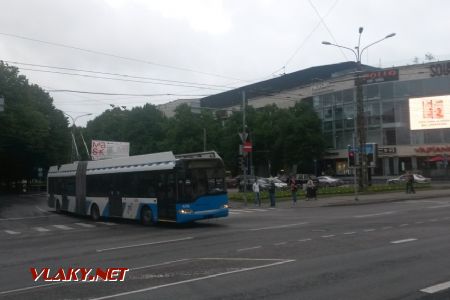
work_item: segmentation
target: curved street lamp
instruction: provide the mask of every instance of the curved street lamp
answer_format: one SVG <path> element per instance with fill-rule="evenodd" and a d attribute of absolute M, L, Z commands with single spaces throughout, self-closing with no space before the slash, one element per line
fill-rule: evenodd
<path fill-rule="evenodd" d="M 72 128 L 71 132 L 72 140 L 72 153 L 71 158 L 73 158 L 73 149 L 75 149 L 76 155 L 77 160 L 80 160 L 80 156 L 77 145 L 75 137 L 76 121 L 78 119 L 82 117 L 89 116 L 93 114 L 91 113 L 89 113 L 77 116 L 75 118 L 67 113 L 63 111 L 62 111 L 64 115 L 65 115 L 71 118 L 72 122 Z M 82 140 L 84 144 L 87 155 L 90 157 L 86 142 L 82 133 L 83 132 L 80 132 Z"/>
<path fill-rule="evenodd" d="M 355 55 L 355 59 L 357 63 L 357 74 L 355 83 L 356 85 L 357 117 L 356 128 L 356 134 L 359 146 L 359 164 L 357 168 L 359 172 L 358 173 L 358 185 L 360 189 L 364 189 L 367 176 L 366 174 L 367 170 L 367 164 L 365 152 L 366 136 L 364 120 L 363 92 L 361 78 L 361 57 L 365 50 L 374 45 L 384 40 L 395 36 L 397 34 L 393 33 L 389 34 L 384 37 L 383 38 L 369 44 L 361 49 L 361 44 L 360 46 L 362 31 L 363 33 L 363 27 L 359 27 L 358 45 L 353 48 L 331 43 L 327 41 L 322 42 L 323 45 L 328 45 L 337 47 L 349 50 Z M 355 200 L 358 200 L 357 196 L 356 187 L 355 190 Z"/>

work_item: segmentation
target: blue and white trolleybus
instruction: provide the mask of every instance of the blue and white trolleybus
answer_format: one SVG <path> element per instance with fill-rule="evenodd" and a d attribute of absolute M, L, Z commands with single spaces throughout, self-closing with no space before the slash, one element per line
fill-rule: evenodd
<path fill-rule="evenodd" d="M 65 211 L 77 214 L 90 216 L 94 221 L 104 217 L 115 217 L 139 220 L 144 224 L 151 224 L 161 221 L 182 223 L 205 219 L 224 217 L 228 216 L 228 199 L 225 184 L 225 175 L 223 161 L 215 151 L 177 155 L 170 152 L 166 152 L 95 161 L 79 161 L 69 164 L 50 167 L 48 174 L 48 206 L 58 211 Z"/>

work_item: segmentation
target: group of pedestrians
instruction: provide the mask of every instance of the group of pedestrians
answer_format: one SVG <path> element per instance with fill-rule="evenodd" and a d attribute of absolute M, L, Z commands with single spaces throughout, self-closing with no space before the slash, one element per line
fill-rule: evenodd
<path fill-rule="evenodd" d="M 317 200 L 317 187 L 310 176 L 308 180 L 305 185 L 304 183 L 303 190 L 305 191 L 306 201 L 313 200 L 311 199 Z M 295 176 L 292 176 L 288 181 L 288 186 L 291 192 L 292 200 L 292 206 L 296 206 L 297 202 L 297 198 L 298 186 Z M 275 184 L 271 179 L 268 189 L 269 196 L 270 202 L 270 207 L 275 207 L 276 204 L 275 199 L 275 194 L 276 188 Z M 256 178 L 252 187 L 255 197 L 254 201 L 255 205 L 261 206 L 260 187 Z"/>

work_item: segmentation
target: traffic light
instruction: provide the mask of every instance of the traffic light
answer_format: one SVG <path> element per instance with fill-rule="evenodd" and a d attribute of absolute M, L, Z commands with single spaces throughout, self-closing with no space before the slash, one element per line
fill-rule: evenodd
<path fill-rule="evenodd" d="M 351 146 L 348 146 L 348 166 L 351 167 L 355 167 L 355 152 Z"/>
<path fill-rule="evenodd" d="M 238 166 L 240 170 L 244 170 L 245 168 L 245 160 L 243 156 L 241 155 L 239 155 L 238 158 Z"/>

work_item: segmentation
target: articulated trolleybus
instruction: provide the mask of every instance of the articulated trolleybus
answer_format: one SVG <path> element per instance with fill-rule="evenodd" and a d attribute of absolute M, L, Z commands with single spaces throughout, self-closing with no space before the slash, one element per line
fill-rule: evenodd
<path fill-rule="evenodd" d="M 95 161 L 80 161 L 69 164 L 50 167 L 48 174 L 48 205 L 56 210 L 91 216 L 92 220 L 98 220 L 102 217 L 115 217 L 139 220 L 146 225 L 162 221 L 182 223 L 204 219 L 224 217 L 228 216 L 228 200 L 225 184 L 224 163 L 215 151 L 176 155 L 171 152 L 166 152 Z"/>

